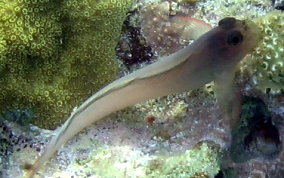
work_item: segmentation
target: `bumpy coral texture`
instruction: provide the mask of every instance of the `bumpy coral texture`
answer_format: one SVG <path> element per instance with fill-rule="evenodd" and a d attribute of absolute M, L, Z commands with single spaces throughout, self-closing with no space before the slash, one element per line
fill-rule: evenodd
<path fill-rule="evenodd" d="M 51 0 L 2 0 L 0 5 L 0 99 L 1 113 L 14 109 L 32 108 L 37 116 L 33 123 L 44 128 L 53 129 L 65 120 L 74 107 L 77 106 L 89 96 L 108 83 L 116 77 L 117 65 L 114 60 L 115 54 L 114 48 L 115 48 L 123 20 L 132 0 L 119 1 L 107 0 L 102 1 L 84 0 L 86 1 L 74 0 L 57 1 Z"/>
<path fill-rule="evenodd" d="M 153 178 L 162 178 L 166 177 L 171 178 L 188 178 L 213 177 L 218 173 L 219 169 L 218 149 L 209 143 L 205 142 L 195 148 L 186 150 L 185 152 L 179 153 L 172 155 L 151 155 L 145 154 L 130 147 L 114 147 L 110 148 L 106 147 L 102 147 L 93 154 L 92 154 L 87 158 L 72 165 L 72 169 L 76 170 L 80 170 L 81 173 L 84 172 L 84 174 L 95 175 L 99 177 L 130 177 Z"/>
<path fill-rule="evenodd" d="M 253 74 L 253 81 L 256 86 L 263 91 L 271 91 L 277 93 L 284 90 L 284 32 L 283 28 L 284 24 L 284 16 L 283 12 L 279 11 L 272 11 L 272 12 L 258 19 L 257 22 L 260 27 L 261 31 L 261 41 L 258 47 L 253 54 L 253 59 L 250 67 Z"/>
<path fill-rule="evenodd" d="M 271 8 L 271 1 L 269 0 L 262 0 L 264 1 L 256 0 L 217 0 L 219 1 L 213 0 L 207 0 L 205 1 L 200 1 L 200 2 L 197 7 L 198 10 L 196 14 L 193 15 L 197 18 L 198 18 L 210 21 L 210 24 L 216 24 L 219 22 L 215 20 L 217 19 L 221 19 L 226 17 L 231 16 L 241 19 L 252 19 L 261 15 L 266 14 Z"/>
<path fill-rule="evenodd" d="M 154 160 L 151 160 L 147 171 L 149 177 L 178 177 L 182 178 L 191 177 L 212 177 L 218 173 L 219 169 L 219 165 L 217 155 L 218 157 L 218 153 L 216 150 L 209 146 L 210 144 L 203 143 L 199 148 L 197 148 L 185 151 L 185 153 L 178 155 L 167 157 L 158 157 Z"/>

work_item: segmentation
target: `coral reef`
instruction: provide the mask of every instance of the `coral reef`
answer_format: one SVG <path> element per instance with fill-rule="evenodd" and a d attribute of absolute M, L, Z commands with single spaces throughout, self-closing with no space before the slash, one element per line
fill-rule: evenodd
<path fill-rule="evenodd" d="M 126 146 L 122 147 L 114 147 L 110 148 L 106 147 L 100 148 L 94 153 L 92 153 L 88 159 L 82 160 L 76 163 L 73 168 L 80 170 L 83 165 L 84 167 L 84 171 L 91 175 L 95 174 L 99 176 L 108 177 L 113 177 L 114 175 L 117 177 L 158 177 L 156 178 L 165 177 L 192 177 L 200 175 L 207 177 L 212 177 L 219 171 L 218 154 L 218 149 L 213 147 L 210 143 L 203 143 L 193 149 L 187 150 L 183 153 L 175 155 L 145 155 L 144 153 Z"/>
<path fill-rule="evenodd" d="M 194 5 L 195 3 L 201 1 L 199 0 L 177 0 L 177 2 L 183 4 L 181 3 L 187 4 Z"/>
<path fill-rule="evenodd" d="M 50 0 L 36 1 L 24 1 L 20 0 L 14 1 L 6 0 L 0 2 L 0 84 L 0 99 L 1 113 L 15 109 L 20 109 L 31 108 L 34 112 L 36 117 L 33 121 L 34 124 L 44 128 L 52 129 L 62 123 L 75 106 L 79 105 L 82 101 L 115 78 L 118 66 L 114 60 L 115 56 L 115 51 L 114 51 L 125 15 L 132 1 L 131 0 L 121 1 L 114 1 L 110 0 L 102 1 L 94 1 L 90 0 L 84 1 L 75 0 L 55 1 Z"/>
<path fill-rule="evenodd" d="M 230 153 L 233 161 L 238 162 L 244 162 L 257 157 L 261 157 L 269 159 L 272 159 L 279 155 L 281 148 L 281 144 L 280 139 L 279 132 L 276 126 L 272 122 L 271 118 L 271 114 L 268 110 L 267 107 L 263 101 L 257 98 L 249 97 L 244 97 L 242 107 L 241 118 L 237 126 L 232 131 L 232 144 Z"/>
<path fill-rule="evenodd" d="M 275 9 L 279 10 L 284 11 L 284 1 L 282 1 L 276 4 L 275 5 Z M 275 2 L 274 1 L 274 3 L 275 3 Z"/>
<path fill-rule="evenodd" d="M 103 177 L 158 177 L 199 177 L 201 174 L 206 177 L 213 177 L 219 170 L 218 149 L 213 146 L 209 143 L 203 143 L 193 149 L 186 150 L 185 152 L 173 155 L 147 155 L 139 150 L 126 146 L 99 147 L 95 152 L 91 152 L 88 158 L 79 160 L 74 164 L 69 166 L 74 170 L 81 170 L 79 174 L 80 176 L 89 175 L 95 175 Z M 55 176 L 61 176 L 67 173 L 58 172 Z"/>
<path fill-rule="evenodd" d="M 252 97 L 245 97 L 243 104 L 242 120 L 240 121 L 238 126 L 234 128 L 231 149 L 230 153 L 224 153 L 221 167 L 224 177 L 282 177 L 284 174 L 284 168 L 283 159 L 284 161 L 283 142 L 284 124 L 283 120 L 284 116 L 283 100 L 283 96 L 280 97 L 278 102 L 275 98 L 268 97 L 264 93 L 262 97 L 266 101 L 265 105 L 263 99 Z"/>
<path fill-rule="evenodd" d="M 261 39 L 258 47 L 251 56 L 246 58 L 241 65 L 241 70 L 244 77 L 252 81 L 253 85 L 265 93 L 280 93 L 283 89 L 283 80 L 284 72 L 283 57 L 284 53 L 283 48 L 283 29 L 282 31 L 284 14 L 280 11 L 273 10 L 272 2 L 268 0 L 262 1 L 255 0 L 253 1 L 242 0 L 218 1 L 210 1 L 201 2 L 197 4 L 197 12 L 193 14 L 193 16 L 210 22 L 210 24 L 216 24 L 219 18 L 220 19 L 227 16 L 232 16 L 243 19 L 253 19 L 259 26 L 261 31 L 260 36 Z"/>
<path fill-rule="evenodd" d="M 211 83 L 202 89 L 147 101 L 111 115 L 85 130 L 71 140 L 57 153 L 56 158 L 49 161 L 40 173 L 41 176 L 52 177 L 90 177 L 94 176 L 113 177 L 215 177 L 244 177 L 284 177 L 284 157 L 283 146 L 284 124 L 284 95 L 280 93 L 283 76 L 283 68 L 264 68 L 266 63 L 272 66 L 282 61 L 275 57 L 276 52 L 283 57 L 281 50 L 283 32 L 281 31 L 283 16 L 280 11 L 268 12 L 273 9 L 270 0 L 261 1 L 257 0 L 210 0 L 194 2 L 195 6 L 190 6 L 189 10 L 180 12 L 180 8 L 184 10 L 184 3 L 191 3 L 191 0 L 172 1 L 172 12 L 183 13 L 193 13 L 193 17 L 203 20 L 213 26 L 222 18 L 226 16 L 234 16 L 238 18 L 253 18 L 261 27 L 261 43 L 259 48 L 253 53 L 252 58 L 248 58 L 241 65 L 241 73 L 245 78 L 236 78 L 236 82 L 241 89 L 241 94 L 249 96 L 243 101 L 241 119 L 238 126 L 234 128 L 232 138 L 229 124 L 224 121 L 225 115 L 219 108 L 214 97 Z M 59 46 L 55 48 L 59 63 L 53 62 L 55 67 L 54 72 L 62 76 L 53 83 L 67 84 L 57 89 L 57 96 L 70 98 L 70 102 L 74 101 L 75 94 L 83 98 L 83 95 L 77 85 L 92 86 L 89 90 L 89 94 L 93 93 L 95 84 L 86 83 L 87 77 L 94 77 L 87 72 L 75 70 L 78 65 L 88 65 L 83 59 L 94 59 L 87 54 L 96 55 L 105 62 L 101 53 L 97 51 L 91 54 L 92 49 L 107 52 L 104 46 L 109 43 L 103 39 L 110 39 L 104 36 L 98 37 L 96 32 L 108 29 L 112 32 L 111 22 L 103 18 L 98 22 L 91 18 L 104 13 L 99 7 L 93 8 L 98 1 L 85 1 L 63 0 L 58 7 L 59 19 L 55 24 L 61 25 L 59 36 Z M 0 176 L 22 177 L 23 173 L 21 167 L 26 161 L 31 162 L 38 156 L 37 147 L 40 152 L 43 145 L 53 133 L 42 130 L 34 135 L 32 141 L 27 133 L 29 141 L 19 145 L 14 143 L 23 138 L 19 132 L 15 132 L 19 126 L 0 119 L 0 126 L 5 124 L 6 132 L 0 127 L 1 156 L 0 163 L 3 169 Z M 131 12 L 126 20 L 120 44 L 118 52 L 123 57 L 131 54 L 132 58 L 127 59 L 123 62 L 131 67 L 134 63 L 139 65 L 148 54 L 153 54 L 141 35 L 136 15 L 141 11 L 138 7 L 137 12 Z M 38 103 L 51 97 L 55 100 L 45 101 L 51 105 L 56 99 L 52 90 L 52 80 L 42 84 L 40 88 L 48 92 L 49 97 L 38 98 Z M 0 60 L 6 60 L 7 42 L 0 37 Z M 48 61 L 54 58 L 47 55 L 45 59 L 31 56 L 24 59 L 44 59 L 36 64 L 45 65 L 44 60 Z M 97 37 L 101 40 L 102 46 L 92 48 Z M 61 77 L 69 74 L 71 70 L 78 72 L 72 77 Z M 152 2 L 141 7 L 153 6 L 152 1 L 158 0 L 140 0 L 144 2 Z M 109 1 L 101 1 L 105 9 L 113 9 L 107 5 Z M 80 84 L 76 79 L 78 74 L 85 76 Z M 57 110 L 62 110 L 67 103 L 59 103 Z M 123 13 L 115 11 L 119 19 L 124 17 Z M 9 161 L 9 166 L 2 166 L 1 162 Z M 278 95 L 271 95 L 268 91 L 277 91 Z M 19 125 L 29 124 L 29 120 L 23 123 L 21 118 Z M 114 34 L 108 34 L 114 39 L 119 36 Z M 232 140 L 231 153 L 227 151 Z M 266 55 L 271 55 L 271 60 L 265 59 Z M 7 74 L 5 70 L 0 69 L 2 75 Z M 110 75 L 105 71 L 99 76 Z M 66 83 L 65 79 L 70 80 L 73 84 Z M 9 133 L 13 133 L 13 139 L 9 138 Z M 174 44 L 183 45 L 178 40 Z M 100 26 L 96 24 L 103 24 L 106 20 L 107 24 Z M 48 3 L 52 1 L 47 0 L 42 2 Z M 16 102 L 23 101 L 20 97 Z M 145 58 L 147 62 L 153 59 Z M 48 83 L 50 88 L 45 90 Z M 163 10 L 161 15 L 166 14 Z M 135 54 L 139 59 L 134 58 Z M 126 12 L 126 8 L 121 11 Z"/>
<path fill-rule="evenodd" d="M 40 174 L 43 176 L 60 177 L 70 177 L 75 176 L 79 177 L 90 176 L 112 177 L 115 175 L 118 177 L 149 177 L 170 175 L 175 176 L 172 173 L 178 174 L 183 172 L 187 175 L 204 175 L 213 177 L 219 170 L 218 157 L 220 149 L 218 145 L 210 142 L 200 143 L 193 147 L 190 143 L 186 143 L 185 138 L 191 138 L 191 135 L 185 137 L 181 136 L 183 131 L 173 129 L 175 126 L 171 126 L 173 134 L 172 138 L 166 139 L 151 135 L 152 128 L 145 127 L 145 122 L 141 118 L 139 126 L 137 122 L 135 128 L 129 125 L 127 121 L 116 121 L 120 118 L 115 118 L 99 121 L 96 126 L 88 129 L 77 136 L 58 152 L 57 158 L 49 161 Z M 31 161 L 38 155 L 33 149 L 26 147 L 17 152 L 14 151 L 10 156 L 11 161 L 9 166 L 4 172 L 9 175 L 15 175 L 15 177 L 22 177 L 24 171 L 18 167 L 28 160 Z M 40 137 L 43 141 L 48 134 L 49 138 L 53 133 L 46 133 L 42 132 Z M 167 171 L 159 173 L 159 170 L 167 167 Z M 188 125 L 195 121 L 191 121 L 183 125 Z M 188 133 L 194 132 L 192 130 Z M 189 128 L 183 128 L 186 130 Z"/>
<path fill-rule="evenodd" d="M 154 57 L 154 52 L 152 48 L 146 43 L 145 39 L 142 35 L 141 33 L 141 29 L 137 23 L 139 22 L 137 22 L 139 18 L 139 13 L 137 9 L 133 9 L 135 10 L 129 11 L 127 16 L 122 28 L 122 33 L 118 44 L 116 48 L 118 59 L 122 61 L 125 66 L 129 69 L 130 67 L 134 65 L 138 65 L 144 63 L 148 63 L 152 61 Z"/>
<path fill-rule="evenodd" d="M 194 13 L 193 7 L 185 9 L 187 8 L 185 6 L 181 6 L 174 8 L 171 6 L 172 2 L 161 2 L 157 3 L 152 3 L 142 6 L 140 12 L 141 28 L 142 32 L 145 37 L 146 41 L 153 47 L 160 57 L 161 56 L 168 55 L 175 52 L 189 44 L 189 41 L 196 39 L 211 29 L 211 26 L 203 21 L 191 18 Z"/>
<path fill-rule="evenodd" d="M 23 148 L 25 148 L 28 146 L 32 148 L 34 148 L 40 151 L 40 148 L 35 145 L 37 144 L 33 142 L 30 136 L 24 134 L 20 134 L 12 130 L 11 128 L 13 128 L 11 123 L 0 121 L 1 126 L 0 127 L 1 146 L 1 152 L 0 150 L 1 158 L 3 158 L 3 159 L 13 152 L 15 151 L 19 151 Z M 24 133 L 28 133 L 23 130 L 20 130 Z"/>
<path fill-rule="evenodd" d="M 56 3 L 50 0 L 38 1 L 22 1 L 18 0 L 14 1 L 8 0 L 4 0 L 0 2 L 1 11 L 0 9 L 0 32 L 1 36 L 0 41 L 0 56 L 1 61 L 0 66 L 0 71 L 4 70 L 5 67 L 7 71 L 18 69 L 29 68 L 25 66 L 25 62 L 31 62 L 34 60 L 46 60 L 53 56 L 58 54 L 58 52 L 61 48 L 59 39 L 62 34 L 62 26 L 59 22 L 60 15 L 59 10 L 60 3 Z M 17 61 L 16 67 L 7 69 L 5 65 L 10 65 L 12 61 Z"/>
<path fill-rule="evenodd" d="M 149 174 L 146 176 L 153 177 L 178 177 L 182 178 L 191 177 L 212 177 L 217 174 L 219 170 L 218 153 L 217 149 L 209 146 L 210 144 L 203 143 L 199 148 L 195 148 L 190 150 L 186 150 L 183 154 L 167 157 L 164 156 L 160 157 L 159 156 L 155 159 L 151 160 L 149 164 L 148 170 L 147 170 Z"/>
<path fill-rule="evenodd" d="M 24 110 L 18 110 L 12 111 L 5 113 L 2 115 L 0 115 L 0 121 L 7 121 L 14 122 L 22 126 L 28 126 L 28 123 L 29 125 L 31 121 L 34 116 L 34 114 L 31 109 L 26 109 Z"/>
<path fill-rule="evenodd" d="M 0 177 L 7 177 L 6 172 L 2 170 L 8 169 L 10 165 L 11 161 L 11 155 L 16 152 L 19 152 L 27 148 L 27 147 L 33 149 L 38 152 L 40 151 L 45 141 L 38 141 L 34 140 L 36 133 L 35 131 L 33 135 L 31 132 L 31 128 L 29 128 L 27 124 L 31 119 L 33 115 L 30 110 L 16 110 L 0 115 Z"/>
<path fill-rule="evenodd" d="M 261 32 L 261 39 L 260 43 L 258 47 L 252 55 L 252 59 L 250 60 L 249 69 L 248 69 L 251 73 L 253 82 L 257 88 L 265 92 L 271 92 L 275 93 L 284 92 L 284 47 L 284 33 L 283 29 L 284 23 L 284 14 L 280 11 L 274 11 L 271 12 L 264 16 L 263 16 L 256 20 L 257 24 L 260 26 Z"/>
<path fill-rule="evenodd" d="M 217 24 L 218 20 L 219 20 L 225 17 L 232 16 L 233 16 L 240 19 L 253 19 L 257 17 L 261 16 L 265 14 L 271 10 L 271 1 L 269 0 L 262 0 L 264 1 L 256 0 L 251 0 L 253 1 L 245 0 L 217 0 L 219 1 L 211 0 L 205 0 L 207 1 L 202 1 L 198 3 L 197 4 L 197 11 L 193 16 L 197 18 L 205 20 L 206 22 L 210 22 L 210 24 Z"/>

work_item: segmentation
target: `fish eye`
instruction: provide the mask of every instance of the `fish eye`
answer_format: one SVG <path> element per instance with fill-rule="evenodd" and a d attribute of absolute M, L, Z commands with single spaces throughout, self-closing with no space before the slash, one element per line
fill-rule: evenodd
<path fill-rule="evenodd" d="M 234 31 L 230 33 L 227 38 L 227 43 L 231 46 L 236 46 L 240 44 L 241 44 L 241 43 L 243 40 L 243 35 L 238 31 Z"/>

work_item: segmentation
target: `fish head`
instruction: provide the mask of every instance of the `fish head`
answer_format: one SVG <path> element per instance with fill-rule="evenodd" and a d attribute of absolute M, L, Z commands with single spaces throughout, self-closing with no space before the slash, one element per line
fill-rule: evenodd
<path fill-rule="evenodd" d="M 208 44 L 207 48 L 212 57 L 211 63 L 218 72 L 229 69 L 237 65 L 247 54 L 251 53 L 258 43 L 259 39 L 259 31 L 258 26 L 254 23 L 247 20 L 238 20 L 232 17 L 227 17 L 218 22 L 218 27 L 212 30 L 212 34 L 208 40 Z"/>

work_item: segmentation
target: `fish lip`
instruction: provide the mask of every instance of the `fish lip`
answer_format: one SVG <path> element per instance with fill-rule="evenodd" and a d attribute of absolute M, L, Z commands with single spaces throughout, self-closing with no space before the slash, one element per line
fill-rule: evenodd
<path fill-rule="evenodd" d="M 260 41 L 260 30 L 258 25 L 252 21 L 248 20 L 246 20 L 242 23 L 244 24 L 244 29 L 246 32 L 246 36 L 247 40 L 249 40 L 250 41 L 249 46 L 248 46 L 250 50 L 251 50 L 255 49 L 258 45 Z"/>

